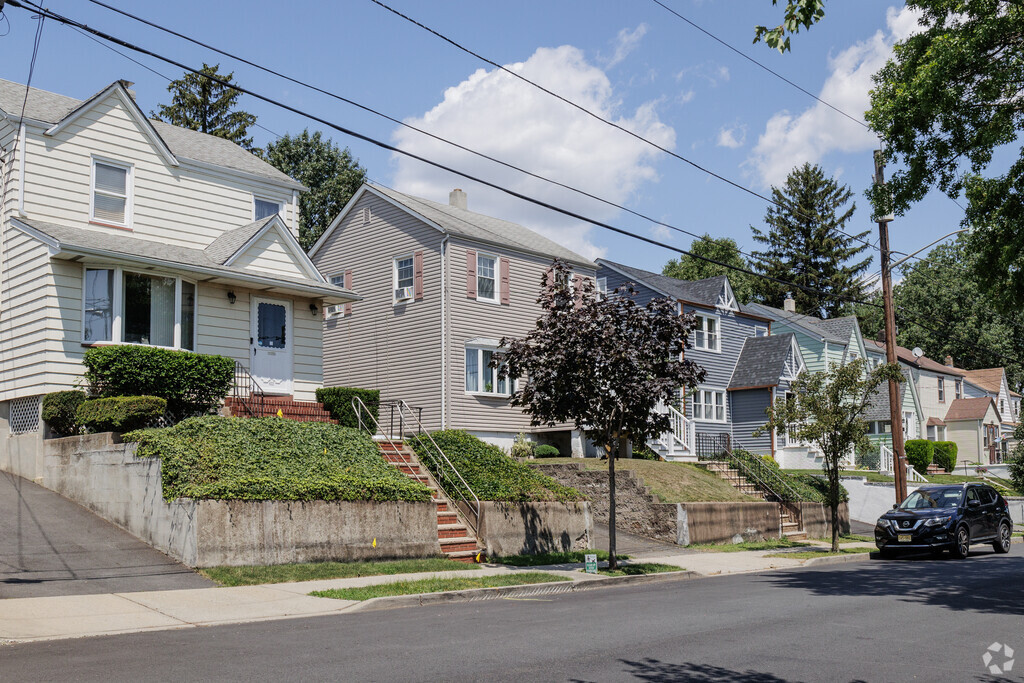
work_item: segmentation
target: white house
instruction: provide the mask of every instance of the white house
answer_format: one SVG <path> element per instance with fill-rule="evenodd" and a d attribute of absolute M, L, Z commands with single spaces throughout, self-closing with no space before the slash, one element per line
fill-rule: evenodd
<path fill-rule="evenodd" d="M 322 307 L 359 299 L 350 290 L 326 283 L 296 241 L 300 184 L 230 141 L 148 119 L 135 102 L 128 82 L 118 81 L 84 101 L 30 88 L 0 79 L 0 144 L 3 172 L 0 265 L 0 468 L 31 478 L 38 476 L 41 395 L 80 384 L 83 353 L 90 347 L 108 344 L 141 344 L 229 356 L 267 392 L 309 402 L 322 382 Z"/>

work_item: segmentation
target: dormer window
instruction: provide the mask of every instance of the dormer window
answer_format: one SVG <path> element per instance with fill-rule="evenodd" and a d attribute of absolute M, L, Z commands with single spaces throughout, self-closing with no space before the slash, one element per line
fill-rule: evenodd
<path fill-rule="evenodd" d="M 131 166 L 94 159 L 92 172 L 91 221 L 121 227 L 128 227 L 130 214 Z"/>
<path fill-rule="evenodd" d="M 259 198 L 254 198 L 254 220 L 260 220 L 264 218 L 280 214 L 282 210 L 281 202 L 277 202 Z"/>

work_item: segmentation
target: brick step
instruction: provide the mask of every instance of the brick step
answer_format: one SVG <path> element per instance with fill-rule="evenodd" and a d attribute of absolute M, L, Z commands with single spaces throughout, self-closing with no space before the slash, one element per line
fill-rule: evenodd
<path fill-rule="evenodd" d="M 452 511 L 447 511 L 447 504 L 444 504 L 445 510 L 438 510 L 437 517 L 437 521 L 439 525 L 458 524 L 458 519 L 456 513 Z"/>
<path fill-rule="evenodd" d="M 417 464 L 407 464 L 395 463 L 395 467 L 401 472 L 405 474 L 414 475 L 422 475 L 423 473 L 419 465 Z"/>
<path fill-rule="evenodd" d="M 459 551 L 469 551 L 478 552 L 479 550 L 476 540 L 468 537 L 459 537 L 457 538 L 441 538 L 439 541 L 442 551 L 447 554 Z"/>
<path fill-rule="evenodd" d="M 403 463 L 413 463 L 417 462 L 414 455 L 403 452 L 382 451 L 382 456 L 390 462 Z"/>
<path fill-rule="evenodd" d="M 444 513 L 449 511 L 448 504 L 446 500 L 437 500 L 436 503 L 438 513 Z"/>
<path fill-rule="evenodd" d="M 445 553 L 446 558 L 459 562 L 472 563 L 476 562 L 476 557 L 479 551 L 477 550 L 471 550 L 467 551 L 454 551 Z"/>
<path fill-rule="evenodd" d="M 450 524 L 442 524 L 438 523 L 438 539 L 468 538 L 468 533 L 467 528 L 463 525 L 458 523 Z"/>

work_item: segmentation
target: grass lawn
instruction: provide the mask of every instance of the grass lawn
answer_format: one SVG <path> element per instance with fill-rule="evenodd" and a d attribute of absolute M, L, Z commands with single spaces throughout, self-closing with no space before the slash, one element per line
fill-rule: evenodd
<path fill-rule="evenodd" d="M 616 461 L 616 470 L 628 469 L 634 470 L 657 498 L 666 503 L 689 502 L 710 502 L 753 501 L 758 499 L 742 494 L 725 481 L 701 468 L 689 463 L 678 463 L 633 459 L 621 459 Z M 529 462 L 539 464 L 570 463 L 583 464 L 587 470 L 607 470 L 607 461 L 594 458 L 544 458 Z"/>
<path fill-rule="evenodd" d="M 770 539 L 764 541 L 736 543 L 730 544 L 694 544 L 686 547 L 689 549 L 705 552 L 724 552 L 757 551 L 773 550 L 782 548 L 807 547 L 811 544 L 798 541 L 791 541 L 784 539 Z"/>
<path fill-rule="evenodd" d="M 477 564 L 458 562 L 444 558 L 425 558 L 419 559 L 373 562 L 326 562 L 260 566 L 224 566 L 201 569 L 200 573 L 223 586 L 235 586 L 306 581 L 313 580 L 401 574 L 418 572 L 472 570 L 479 569 Z"/>
<path fill-rule="evenodd" d="M 975 475 L 949 474 L 941 474 L 929 475 L 925 474 L 926 478 L 930 484 L 955 484 L 971 482 L 980 482 L 984 481 L 981 476 Z M 868 482 L 883 482 L 890 483 L 894 482 L 894 477 L 873 471 L 855 470 L 841 471 L 840 476 L 847 476 L 866 477 Z M 788 469 L 783 471 L 790 474 L 809 474 L 823 476 L 823 471 L 819 469 Z M 1012 495 L 1023 495 L 1010 489 Z M 1009 482 L 1003 485 L 1009 487 Z"/>
<path fill-rule="evenodd" d="M 608 551 L 596 549 L 588 550 L 546 553 L 533 555 L 520 555 L 506 556 L 489 559 L 489 562 L 514 566 L 538 566 L 585 562 L 585 554 L 596 554 L 598 561 L 607 561 L 609 557 Z M 617 555 L 620 560 L 629 559 L 627 555 Z"/>
<path fill-rule="evenodd" d="M 838 539 L 839 544 L 854 543 L 869 542 L 874 543 L 874 538 L 861 535 L 851 534 L 847 535 L 841 534 Z M 821 542 L 831 543 L 831 537 L 826 537 L 824 538 L 814 539 Z"/>
<path fill-rule="evenodd" d="M 684 571 L 684 568 L 672 565 L 656 563 L 638 563 L 634 564 L 620 565 L 617 569 L 613 570 L 605 568 L 599 568 L 598 573 L 602 575 L 614 576 L 642 575 L 669 572 Z"/>
<path fill-rule="evenodd" d="M 310 596 L 351 600 L 365 600 L 377 597 L 432 593 L 480 588 L 511 586 L 572 580 L 566 577 L 540 572 L 523 572 L 521 573 L 480 577 L 434 578 L 411 581 L 403 581 L 364 587 L 325 590 L 311 592 Z"/>
<path fill-rule="evenodd" d="M 803 551 L 780 553 L 773 553 L 765 555 L 765 557 L 796 559 L 810 559 L 820 557 L 865 553 L 873 552 L 874 549 L 862 548 L 840 548 L 838 552 L 833 553 L 830 549 L 815 549 Z"/>

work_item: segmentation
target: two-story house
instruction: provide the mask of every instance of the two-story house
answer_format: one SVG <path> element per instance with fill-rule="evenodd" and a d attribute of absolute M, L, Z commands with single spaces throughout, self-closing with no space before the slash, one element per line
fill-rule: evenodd
<path fill-rule="evenodd" d="M 81 383 L 83 354 L 88 348 L 110 344 L 138 344 L 229 356 L 268 393 L 312 401 L 321 382 L 322 306 L 356 301 L 351 291 L 331 285 L 322 277 L 296 241 L 300 184 L 231 141 L 147 119 L 125 81 L 115 82 L 84 101 L 0 80 L 0 146 L 3 150 L 2 241 L 0 273 L 0 468 L 32 478 L 40 473 L 40 395 L 73 387 Z"/>
<path fill-rule="evenodd" d="M 635 288 L 637 303 L 644 304 L 654 298 L 667 297 L 676 301 L 680 311 L 695 314 L 697 324 L 684 355 L 705 369 L 707 374 L 704 383 L 693 391 L 680 396 L 680 409 L 669 405 L 658 407 L 672 417 L 673 431 L 651 440 L 649 446 L 667 460 L 694 460 L 702 436 L 729 435 L 734 445 L 757 453 L 777 455 L 785 446 L 772 433 L 754 437 L 753 432 L 767 421 L 766 409 L 776 397 L 784 396 L 791 382 L 805 367 L 793 334 L 772 335 L 770 319 L 737 302 L 727 277 L 721 276 L 695 281 L 685 281 L 598 258 L 598 287 L 608 292 L 630 283 Z"/>
<path fill-rule="evenodd" d="M 573 268 L 575 278 L 594 278 L 596 264 L 523 226 L 468 210 L 467 193 L 454 189 L 447 204 L 419 198 L 376 184 L 364 184 L 309 252 L 314 263 L 330 281 L 358 290 L 363 301 L 329 309 L 324 325 L 324 376 L 328 384 L 380 389 L 382 401 L 402 400 L 415 409 L 425 429 L 463 429 L 500 446 L 509 447 L 518 433 L 527 432 L 538 440 L 556 445 L 563 454 L 583 455 L 584 440 L 567 425 L 531 428 L 529 416 L 508 402 L 514 386 L 488 365 L 504 337 L 521 338 L 534 328 L 542 312 L 536 301 L 553 258 L 561 258 Z M 390 420 L 385 409 L 381 419 Z"/>
<path fill-rule="evenodd" d="M 983 440 L 981 461 L 993 464 L 1003 462 L 1016 445 L 1014 433 L 1020 418 L 1020 396 L 1010 390 L 1007 376 L 1004 367 L 962 371 L 967 382 L 977 387 L 993 400 L 998 414 L 999 425 L 994 434 L 986 434 Z M 946 357 L 947 364 L 952 365 L 952 357 Z"/>

